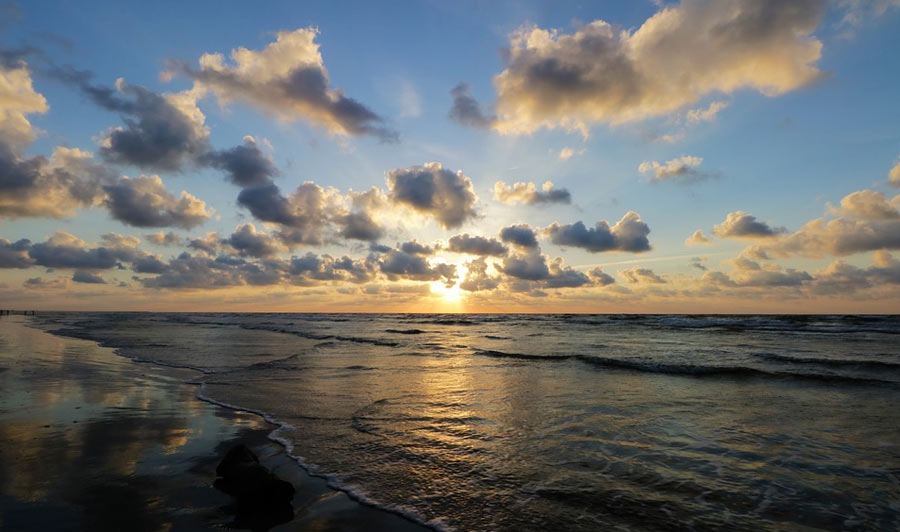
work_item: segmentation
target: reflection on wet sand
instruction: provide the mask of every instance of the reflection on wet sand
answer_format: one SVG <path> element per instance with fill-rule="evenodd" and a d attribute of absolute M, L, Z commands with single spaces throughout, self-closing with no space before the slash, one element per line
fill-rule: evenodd
<path fill-rule="evenodd" d="M 25 326 L 25 317 L 4 317 L 0 322 L 0 527 L 5 530 L 202 530 L 218 526 L 260 529 L 292 519 L 293 511 L 274 520 L 268 515 L 255 520 L 234 513 L 230 498 L 212 487 L 215 465 L 221 454 L 239 440 L 257 450 L 266 465 L 299 487 L 293 506 L 301 509 L 294 520 L 278 529 L 351 530 L 368 521 L 377 530 L 418 529 L 396 516 L 353 503 L 344 494 L 327 489 L 323 481 L 306 475 L 266 437 L 272 427 L 255 416 L 230 411 L 196 400 L 194 387 L 182 384 L 196 376 L 190 371 L 134 363 L 88 341 L 60 338 Z"/>

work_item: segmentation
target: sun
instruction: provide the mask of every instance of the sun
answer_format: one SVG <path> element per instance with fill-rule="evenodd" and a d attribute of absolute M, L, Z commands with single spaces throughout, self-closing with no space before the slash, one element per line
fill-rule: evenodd
<path fill-rule="evenodd" d="M 447 287 L 445 283 L 441 281 L 435 281 L 431 283 L 430 289 L 433 294 L 439 295 L 447 302 L 459 302 L 463 296 L 463 294 L 458 281 L 451 287 Z"/>

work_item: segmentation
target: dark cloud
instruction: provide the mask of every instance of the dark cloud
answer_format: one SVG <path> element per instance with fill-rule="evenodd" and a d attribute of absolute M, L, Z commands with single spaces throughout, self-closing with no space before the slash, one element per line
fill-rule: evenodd
<path fill-rule="evenodd" d="M 57 78 L 75 85 L 95 104 L 105 109 L 122 115 L 123 126 L 114 128 L 107 132 L 100 149 L 101 155 L 110 162 L 137 166 L 142 168 L 163 171 L 181 171 L 187 164 L 195 165 L 201 162 L 209 151 L 208 133 L 203 125 L 203 116 L 196 108 L 194 100 L 188 94 L 161 95 L 140 86 L 130 85 L 121 80 L 117 81 L 115 89 L 91 84 L 89 72 L 59 69 L 55 72 Z"/>
<path fill-rule="evenodd" d="M 243 257 L 255 257 L 259 258 L 272 256 L 283 250 L 277 239 L 263 232 L 258 232 L 253 224 L 244 224 L 236 229 L 226 241 L 233 248 Z"/>
<path fill-rule="evenodd" d="M 29 255 L 31 244 L 30 240 L 26 239 L 21 239 L 15 242 L 0 238 L 0 268 L 17 268 L 21 269 L 30 267 L 32 264 L 32 260 Z"/>
<path fill-rule="evenodd" d="M 506 255 L 509 250 L 503 243 L 495 239 L 478 236 L 471 236 L 467 233 L 450 237 L 448 244 L 448 249 L 454 252 L 482 256 L 494 256 L 501 257 Z"/>
<path fill-rule="evenodd" d="M 340 226 L 339 235 L 345 238 L 373 242 L 383 237 L 385 232 L 383 227 L 376 223 L 368 213 L 364 212 L 354 212 L 338 217 L 336 223 Z"/>
<path fill-rule="evenodd" d="M 545 280 L 549 277 L 550 273 L 545 256 L 536 251 L 520 256 L 512 255 L 505 258 L 502 264 L 498 268 L 502 273 L 519 279 L 533 281 Z"/>
<path fill-rule="evenodd" d="M 573 224 L 562 225 L 555 223 L 546 228 L 545 232 L 554 244 L 581 248 L 591 252 L 624 251 L 637 253 L 647 251 L 651 249 L 647 236 L 650 231 L 649 227 L 641 221 L 639 214 L 629 210 L 611 229 L 607 221 L 598 221 L 593 228 L 588 228 L 580 221 Z"/>
<path fill-rule="evenodd" d="M 104 186 L 107 197 L 104 202 L 113 218 L 131 226 L 140 227 L 167 227 L 171 226 L 189 229 L 205 222 L 210 216 L 205 203 L 197 198 L 183 191 L 179 199 L 167 192 L 161 179 L 157 176 L 141 176 L 133 179 L 123 177 L 117 183 Z"/>
<path fill-rule="evenodd" d="M 107 284 L 100 274 L 94 272 L 90 272 L 82 270 L 78 270 L 73 273 L 72 280 L 73 282 L 91 284 Z"/>
<path fill-rule="evenodd" d="M 466 83 L 460 83 L 450 91 L 453 102 L 451 109 L 448 116 L 454 121 L 465 126 L 486 129 L 491 128 L 497 118 L 493 116 L 488 116 L 483 113 L 478 103 L 471 95 L 471 87 Z"/>
<path fill-rule="evenodd" d="M 389 279 L 403 278 L 421 281 L 434 281 L 442 279 L 448 284 L 455 280 L 457 275 L 455 265 L 441 263 L 432 266 L 424 257 L 394 250 L 379 258 L 379 267 L 381 272 L 387 275 Z"/>
<path fill-rule="evenodd" d="M 171 246 L 180 245 L 184 242 L 182 238 L 173 232 L 164 233 L 161 231 L 153 234 L 146 235 L 146 239 L 152 243 L 164 246 Z"/>
<path fill-rule="evenodd" d="M 45 242 L 32 244 L 29 254 L 36 265 L 51 268 L 66 268 L 91 270 L 100 269 L 110 269 L 118 266 L 123 262 L 129 262 L 136 258 L 138 254 L 134 248 L 98 246 L 92 248 L 82 241 L 66 233 L 57 233 Z"/>
<path fill-rule="evenodd" d="M 244 143 L 229 149 L 209 152 L 204 159 L 207 164 L 215 168 L 225 171 L 230 180 L 235 184 L 241 187 L 251 187 L 271 184 L 273 178 L 278 175 L 278 170 L 273 163 L 258 147 L 255 141 L 249 138 L 245 138 Z"/>
<path fill-rule="evenodd" d="M 449 229 L 461 226 L 465 221 L 476 216 L 474 205 L 477 200 L 471 180 L 460 171 L 455 173 L 442 167 L 440 163 L 433 163 L 402 169 L 396 169 L 388 172 L 387 179 L 390 200 L 395 203 L 407 206 L 418 212 L 432 216 L 445 228 Z"/>
<path fill-rule="evenodd" d="M 415 255 L 432 255 L 434 252 L 434 248 L 431 247 L 413 240 L 413 241 L 403 243 L 400 247 L 400 250 L 404 253 Z"/>
<path fill-rule="evenodd" d="M 502 241 L 511 244 L 524 248 L 538 248 L 538 243 L 535 231 L 530 226 L 523 224 L 518 224 L 502 228 L 500 232 L 500 237 Z"/>

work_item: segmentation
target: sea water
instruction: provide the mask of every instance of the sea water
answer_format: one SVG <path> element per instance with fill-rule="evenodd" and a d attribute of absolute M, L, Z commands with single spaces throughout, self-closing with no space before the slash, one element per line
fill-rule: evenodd
<path fill-rule="evenodd" d="M 263 415 L 281 426 L 273 434 L 303 466 L 356 498 L 442 530 L 888 530 L 900 530 L 900 316 L 469 315 L 327 314 L 60 313 L 37 316 L 32 323 L 55 333 L 95 340 L 134 360 L 195 369 L 200 398 Z"/>

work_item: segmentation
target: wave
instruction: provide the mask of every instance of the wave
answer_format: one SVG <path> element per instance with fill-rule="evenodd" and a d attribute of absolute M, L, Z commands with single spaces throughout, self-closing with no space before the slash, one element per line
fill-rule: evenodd
<path fill-rule="evenodd" d="M 746 366 L 718 366 L 662 363 L 631 359 L 621 359 L 578 354 L 566 355 L 540 355 L 504 352 L 493 350 L 474 350 L 474 355 L 522 360 L 551 361 L 556 362 L 574 360 L 596 367 L 628 370 L 651 373 L 697 377 L 769 378 L 810 380 L 814 381 L 855 384 L 886 385 L 895 386 L 900 384 L 896 381 L 829 373 L 787 372 L 774 371 Z"/>
<path fill-rule="evenodd" d="M 900 370 L 900 363 L 865 359 L 845 359 L 802 357 L 796 357 L 771 353 L 753 353 L 754 356 L 767 360 L 792 364 L 811 364 L 838 367 L 851 367 L 875 369 L 885 369 Z"/>
<path fill-rule="evenodd" d="M 414 335 L 423 334 L 428 332 L 420 329 L 386 329 L 385 332 L 395 334 Z"/>

